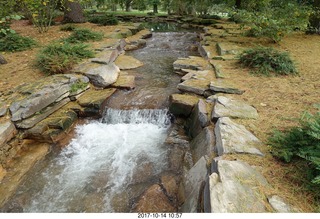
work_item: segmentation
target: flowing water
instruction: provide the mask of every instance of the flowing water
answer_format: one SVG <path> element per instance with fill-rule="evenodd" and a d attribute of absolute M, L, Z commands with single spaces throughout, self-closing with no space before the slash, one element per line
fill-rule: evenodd
<path fill-rule="evenodd" d="M 171 124 L 170 115 L 167 109 L 169 95 L 177 91 L 176 86 L 181 78 L 174 74 L 172 64 L 178 57 L 185 57 L 196 53 L 189 50 L 196 41 L 196 34 L 185 32 L 160 32 L 153 34 L 146 47 L 126 54 L 141 60 L 145 66 L 127 72 L 136 76 L 136 89 L 132 91 L 118 91 L 110 100 L 104 115 L 100 120 L 90 121 L 76 127 L 76 133 L 70 144 L 62 149 L 54 149 L 43 162 L 39 162 L 17 191 L 15 195 L 7 205 L 11 211 L 20 212 L 129 212 L 134 201 L 143 191 L 149 185 L 154 181 L 159 174 L 168 168 L 168 150 L 164 143 L 167 137 L 169 128 Z"/>

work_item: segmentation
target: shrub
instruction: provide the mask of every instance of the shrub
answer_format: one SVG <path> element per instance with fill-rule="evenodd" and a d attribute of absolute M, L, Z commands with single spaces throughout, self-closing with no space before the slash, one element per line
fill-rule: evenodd
<path fill-rule="evenodd" d="M 285 52 L 280 52 L 274 49 L 270 48 L 259 47 L 252 49 L 246 50 L 240 54 L 240 59 L 239 61 L 242 66 L 252 68 L 256 71 L 253 72 L 257 74 L 269 75 L 273 73 L 277 75 L 294 75 L 298 73 L 293 62 L 289 56 L 289 54 Z"/>
<path fill-rule="evenodd" d="M 64 41 L 71 43 L 75 43 L 91 41 L 97 41 L 102 39 L 103 37 L 103 33 L 95 32 L 94 32 L 90 30 L 85 28 L 80 28 L 82 29 L 75 29 L 73 33 L 67 38 Z"/>
<path fill-rule="evenodd" d="M 311 178 L 312 183 L 320 185 L 320 111 L 315 114 L 305 113 L 300 120 L 300 125 L 284 131 L 282 132 L 276 130 L 270 138 L 268 143 L 271 147 L 271 153 L 276 157 L 288 162 L 292 161 L 296 157 L 300 158 L 304 160 L 309 163 L 312 180 Z"/>
<path fill-rule="evenodd" d="M 76 28 L 77 27 L 73 24 L 67 24 L 60 27 L 61 32 L 62 31 L 74 31 Z"/>
<path fill-rule="evenodd" d="M 36 44 L 36 42 L 32 39 L 28 37 L 24 37 L 16 33 L 7 33 L 4 37 L 0 37 L 0 51 L 8 51 L 12 52 L 17 51 L 23 51 L 31 48 L 35 46 Z"/>
<path fill-rule="evenodd" d="M 94 57 L 93 51 L 87 49 L 89 46 L 82 44 L 58 43 L 53 43 L 46 47 L 41 51 L 39 53 L 36 59 L 36 65 L 44 72 L 48 74 L 55 74 L 64 73 L 72 68 L 74 64 L 80 61 L 84 58 L 90 58 Z"/>
<path fill-rule="evenodd" d="M 0 37 L 4 37 L 5 36 L 9 33 L 16 33 L 15 31 L 10 28 L 12 20 L 19 20 L 24 17 L 19 15 L 7 15 L 9 16 L 2 17 L 0 20 Z"/>
<path fill-rule="evenodd" d="M 110 25 L 117 25 L 119 22 L 117 18 L 113 14 L 109 15 L 107 14 L 103 14 L 105 15 L 95 15 L 89 16 L 88 20 L 89 22 L 105 26 Z"/>

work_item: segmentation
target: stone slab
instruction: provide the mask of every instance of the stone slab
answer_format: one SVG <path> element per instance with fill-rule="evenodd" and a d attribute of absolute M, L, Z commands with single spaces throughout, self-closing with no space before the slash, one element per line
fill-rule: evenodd
<path fill-rule="evenodd" d="M 121 55 L 116 59 L 115 63 L 120 69 L 121 70 L 125 70 L 134 69 L 143 66 L 143 63 L 137 59 L 133 57 L 125 55 Z"/>
<path fill-rule="evenodd" d="M 211 90 L 215 93 L 223 93 L 234 94 L 238 94 L 240 95 L 244 93 L 245 91 L 239 89 L 234 87 L 235 86 L 228 83 L 228 82 L 222 79 L 219 79 L 215 81 L 211 81 L 210 86 L 210 90 Z"/>
<path fill-rule="evenodd" d="M 184 116 L 188 117 L 191 113 L 193 108 L 198 102 L 200 98 L 195 96 L 184 94 L 172 94 L 169 99 L 170 104 L 169 105 L 169 111 L 176 116 Z"/>
<path fill-rule="evenodd" d="M 0 146 L 1 146 L 9 141 L 16 135 L 17 131 L 13 123 L 9 121 L 5 121 L 5 122 L 0 123 Z"/>
<path fill-rule="evenodd" d="M 177 85 L 177 87 L 180 91 L 185 92 L 193 93 L 199 95 L 204 95 L 205 91 L 209 90 L 210 81 L 209 81 L 205 79 L 189 79 Z"/>

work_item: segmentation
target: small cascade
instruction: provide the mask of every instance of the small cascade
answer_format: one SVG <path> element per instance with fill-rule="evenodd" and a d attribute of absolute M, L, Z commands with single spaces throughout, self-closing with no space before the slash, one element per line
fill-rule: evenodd
<path fill-rule="evenodd" d="M 30 205 L 23 206 L 24 212 L 85 212 L 92 207 L 87 205 L 96 205 L 96 202 L 89 203 L 88 197 L 100 200 L 101 206 L 93 207 L 103 212 L 114 212 L 112 203 L 115 196 L 126 191 L 127 186 L 138 182 L 142 175 L 149 174 L 150 179 L 155 175 L 159 174 L 166 165 L 166 150 L 163 146 L 170 123 L 170 119 L 168 115 L 168 111 L 159 109 L 151 110 L 130 110 L 126 111 L 113 109 L 108 109 L 101 121 L 93 121 L 87 124 L 76 127 L 76 138 L 55 157 L 41 175 L 38 176 L 29 195 L 31 200 Z M 127 200 L 121 200 L 126 204 Z M 47 182 L 42 185 L 41 182 Z"/>

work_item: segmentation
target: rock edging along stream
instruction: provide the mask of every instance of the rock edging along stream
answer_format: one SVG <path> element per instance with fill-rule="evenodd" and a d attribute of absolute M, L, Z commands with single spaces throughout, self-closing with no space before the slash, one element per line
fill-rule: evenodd
<path fill-rule="evenodd" d="M 162 176 L 160 185 L 156 184 L 147 189 L 143 195 L 147 202 L 149 197 L 158 196 L 159 200 L 163 200 L 162 207 L 155 209 L 146 209 L 137 204 L 135 211 L 177 211 L 166 201 L 168 197 L 175 198 L 176 194 L 170 192 L 172 188 L 179 191 L 177 197 L 179 205 L 178 211 L 184 212 L 210 212 L 214 213 L 223 212 L 290 212 L 295 211 L 279 197 L 265 192 L 272 190 L 266 179 L 253 167 L 239 160 L 226 160 L 223 155 L 243 153 L 250 154 L 254 156 L 264 156 L 261 151 L 262 143 L 249 131 L 243 126 L 236 123 L 236 118 L 257 119 L 259 115 L 254 108 L 230 96 L 226 97 L 219 94 L 240 95 L 244 92 L 234 85 L 227 83 L 214 60 L 228 60 L 233 59 L 238 50 L 231 45 L 212 41 L 212 39 L 219 39 L 220 34 L 233 34 L 237 31 L 224 24 L 214 27 L 206 27 L 199 49 L 203 57 L 194 56 L 178 59 L 173 65 L 176 71 L 183 76 L 177 87 L 181 92 L 170 96 L 170 112 L 176 116 L 186 118 L 188 134 L 192 137 L 190 144 L 192 155 L 191 160 L 186 161 L 188 167 L 184 166 L 182 182 L 177 186 L 174 177 Z M 134 79 L 120 70 L 141 66 L 140 61 L 129 59 L 136 65 L 128 67 L 121 59 L 128 58 L 123 55 L 124 50 L 130 50 L 142 47 L 145 43 L 144 38 L 152 36 L 150 32 L 143 30 L 134 35 L 123 40 L 116 40 L 111 44 L 101 48 L 101 52 L 93 59 L 80 64 L 74 69 L 74 73 L 80 74 L 56 75 L 30 85 L 19 86 L 10 97 L 5 100 L 5 104 L 0 106 L 0 116 L 8 117 L 0 126 L 1 163 L 0 170 L 0 194 L 4 194 L 0 199 L 0 206 L 4 204 L 16 188 L 7 178 L 16 175 L 14 180 L 16 187 L 26 172 L 38 160 L 45 156 L 49 150 L 49 144 L 35 144 L 31 141 L 22 142 L 13 137 L 18 133 L 19 137 L 50 143 L 55 143 L 64 138 L 71 129 L 78 117 L 91 116 L 100 116 L 109 98 L 119 88 L 134 89 Z M 34 150 L 36 155 L 25 169 L 13 175 L 11 169 L 28 156 L 28 150 Z M 12 158 L 14 162 L 9 163 L 5 162 Z M 179 144 L 184 144 L 184 140 L 180 140 Z M 165 197 L 162 191 L 166 191 Z"/>

